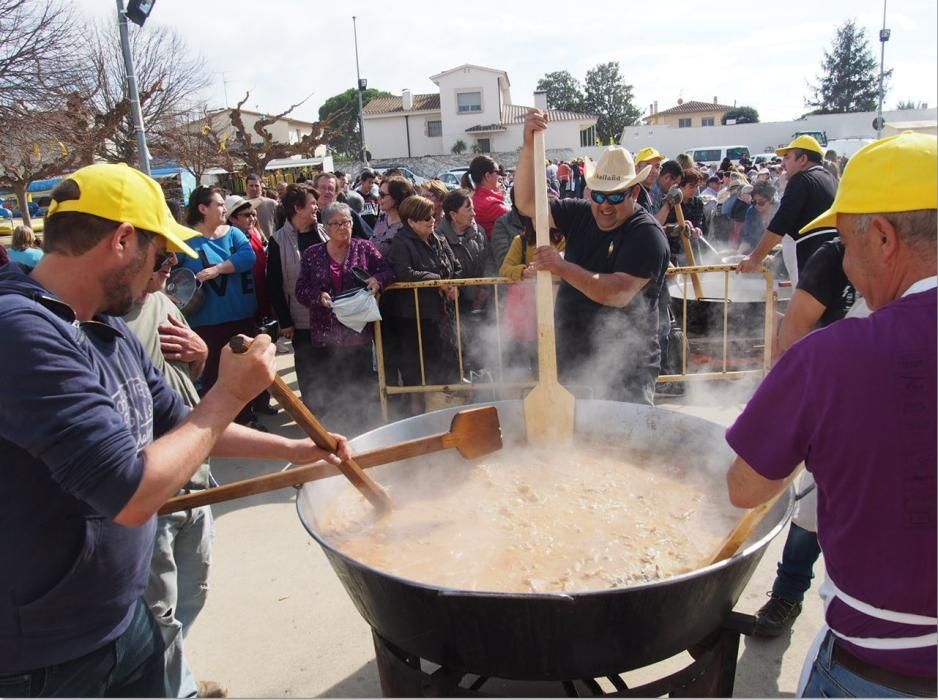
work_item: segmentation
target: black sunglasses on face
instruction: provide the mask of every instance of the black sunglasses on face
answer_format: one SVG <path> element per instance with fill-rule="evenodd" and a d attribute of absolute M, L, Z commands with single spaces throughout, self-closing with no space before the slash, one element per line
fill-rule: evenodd
<path fill-rule="evenodd" d="M 169 251 L 165 251 L 156 255 L 153 271 L 156 272 L 161 270 L 168 262 L 172 265 L 175 265 L 177 261 L 175 252 Z"/>
<path fill-rule="evenodd" d="M 621 204 L 626 198 L 628 193 L 624 192 L 606 193 L 591 191 L 590 196 L 593 201 L 598 204 L 602 204 L 608 201 L 610 204 L 614 205 Z"/>

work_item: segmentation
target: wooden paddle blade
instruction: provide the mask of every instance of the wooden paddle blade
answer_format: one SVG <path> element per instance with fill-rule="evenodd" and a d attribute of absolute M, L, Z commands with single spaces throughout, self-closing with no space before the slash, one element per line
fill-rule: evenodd
<path fill-rule="evenodd" d="M 497 410 L 494 406 L 463 410 L 456 414 L 451 423 L 450 431 L 455 441 L 455 446 L 459 453 L 466 459 L 472 459 L 480 457 L 501 449 L 503 445 L 501 428 Z"/>
<path fill-rule="evenodd" d="M 788 492 L 789 487 L 800 474 L 805 464 L 801 463 L 785 480 L 781 489 L 777 494 L 765 502 L 747 510 L 740 518 L 729 534 L 721 543 L 712 555 L 701 564 L 701 568 L 711 565 L 732 557 L 742 547 L 776 503 L 780 499 Z"/>
<path fill-rule="evenodd" d="M 575 397 L 559 383 L 549 383 L 542 381 L 525 397 L 524 404 L 525 421 L 528 443 L 533 446 L 539 446 L 547 444 L 569 444 L 573 438 L 575 418 Z"/>

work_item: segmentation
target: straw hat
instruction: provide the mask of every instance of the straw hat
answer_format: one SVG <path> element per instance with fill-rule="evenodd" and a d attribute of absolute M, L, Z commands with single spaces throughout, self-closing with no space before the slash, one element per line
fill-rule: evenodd
<path fill-rule="evenodd" d="M 591 191 L 602 192 L 612 192 L 626 189 L 645 180 L 653 168 L 649 165 L 637 173 L 632 156 L 628 150 L 620 146 L 609 146 L 603 152 L 598 162 L 594 164 L 590 158 L 585 159 L 585 173 L 586 185 Z"/>

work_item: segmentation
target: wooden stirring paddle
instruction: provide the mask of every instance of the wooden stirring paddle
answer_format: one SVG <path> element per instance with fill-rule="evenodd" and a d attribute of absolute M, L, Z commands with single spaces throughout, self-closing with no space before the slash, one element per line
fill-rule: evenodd
<path fill-rule="evenodd" d="M 407 441 L 355 455 L 354 460 L 363 469 L 423 455 L 454 447 L 464 459 L 474 459 L 498 450 L 502 448 L 502 437 L 497 408 L 490 406 L 462 411 L 454 415 L 449 432 Z M 322 462 L 300 466 L 283 471 L 234 482 L 213 488 L 170 498 L 159 510 L 160 515 L 263 493 L 341 474 L 338 468 Z"/>
<path fill-rule="evenodd" d="M 563 444 L 572 442 L 574 427 L 575 397 L 558 382 L 552 277 L 549 271 L 539 270 L 536 276 L 536 304 L 538 335 L 538 354 L 539 372 L 538 383 L 523 401 L 528 442 L 533 446 L 554 443 Z M 547 186 L 543 171 L 546 160 L 544 131 L 536 131 L 534 135 L 533 159 L 534 163 L 533 173 L 535 190 L 535 226 L 537 246 L 550 245 Z"/>
<path fill-rule="evenodd" d="M 700 564 L 700 568 L 731 558 L 743 545 L 779 499 L 787 492 L 789 487 L 800 474 L 804 466 L 803 462 L 787 477 L 781 491 L 767 501 L 747 510 L 739 519 L 729 534 L 721 543 L 710 557 Z"/>
<path fill-rule="evenodd" d="M 319 448 L 335 453 L 338 448 L 337 442 L 312 413 L 293 392 L 279 375 L 275 375 L 274 382 L 269 388 L 270 393 L 276 398 L 278 402 L 297 424 L 313 441 Z M 391 509 L 392 503 L 385 490 L 367 475 L 353 458 L 339 464 L 339 469 L 373 506 L 383 512 Z M 228 344 L 234 353 L 246 352 L 252 341 L 244 336 L 235 336 Z"/>

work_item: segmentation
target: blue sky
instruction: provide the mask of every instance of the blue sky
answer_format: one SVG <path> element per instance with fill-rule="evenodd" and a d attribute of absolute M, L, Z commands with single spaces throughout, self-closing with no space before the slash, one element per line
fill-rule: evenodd
<path fill-rule="evenodd" d="M 352 15 L 356 13 L 361 73 L 371 87 L 392 91 L 436 92 L 428 76 L 468 62 L 507 71 L 515 104 L 531 104 L 536 81 L 548 71 L 567 70 L 581 81 L 589 68 L 603 61 L 619 61 L 626 81 L 633 86 L 636 104 L 644 111 L 656 99 L 660 110 L 673 106 L 679 98 L 755 106 L 763 121 L 792 119 L 805 111 L 804 101 L 839 24 L 853 17 L 866 31 L 878 62 L 880 46 L 877 36 L 883 20 L 883 0 L 788 0 L 784 2 L 678 2 L 645 3 L 597 0 L 586 3 L 475 0 L 471 3 L 338 3 L 309 0 L 157 0 L 150 21 L 172 26 L 204 60 L 213 84 L 203 97 L 212 107 L 234 102 L 250 89 L 249 107 L 267 112 L 279 111 L 313 92 L 313 96 L 294 115 L 315 120 L 322 101 L 356 84 Z M 935 0 L 888 0 L 886 22 L 893 34 L 886 46 L 886 67 L 895 70 L 883 109 L 893 109 L 899 100 L 912 99 L 938 107 L 938 8 Z M 116 15 L 114 0 L 77 0 L 77 5 L 89 16 Z"/>

